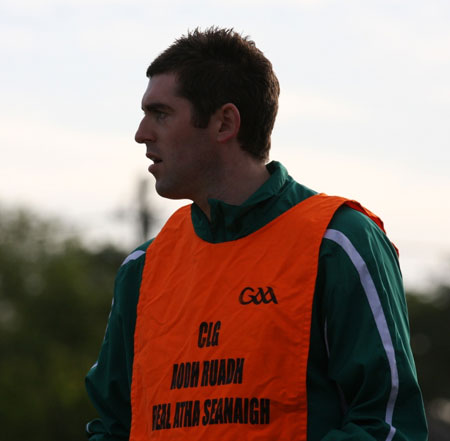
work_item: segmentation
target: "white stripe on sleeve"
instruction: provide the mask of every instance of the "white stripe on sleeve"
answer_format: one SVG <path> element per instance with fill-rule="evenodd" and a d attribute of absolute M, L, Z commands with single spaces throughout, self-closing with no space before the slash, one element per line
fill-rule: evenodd
<path fill-rule="evenodd" d="M 120 265 L 122 266 L 129 262 L 130 261 L 138 259 L 138 258 L 144 254 L 145 254 L 145 251 L 140 250 L 136 250 L 126 257 L 122 264 Z"/>

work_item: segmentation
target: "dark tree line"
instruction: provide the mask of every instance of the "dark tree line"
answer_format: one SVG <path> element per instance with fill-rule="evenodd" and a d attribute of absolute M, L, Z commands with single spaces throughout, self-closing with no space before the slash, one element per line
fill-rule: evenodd
<path fill-rule="evenodd" d="M 84 376 L 96 359 L 110 307 L 115 273 L 126 253 L 109 245 L 93 250 L 86 246 L 77 235 L 69 234 L 65 228 L 54 220 L 43 220 L 25 211 L 15 210 L 10 211 L 0 210 L 0 421 L 1 439 L 5 441 L 46 441 L 59 440 L 72 441 L 84 439 L 84 429 L 86 421 L 95 417 L 95 412 L 88 400 L 84 388 Z M 430 437 L 431 441 L 445 440 L 450 431 L 445 423 L 450 407 L 450 343 L 448 336 L 450 313 L 450 286 L 442 285 L 427 295 L 412 293 L 408 296 L 412 339 L 419 376 L 430 417 L 430 421 L 435 434 Z M 442 437 L 436 434 L 442 430 Z"/>
<path fill-rule="evenodd" d="M 94 414 L 83 387 L 83 377 L 96 359 L 111 303 L 111 296 L 114 274 L 123 257 L 123 253 L 109 246 L 93 251 L 84 246 L 77 237 L 71 236 L 56 221 L 43 221 L 23 211 L 0 213 L 0 415 L 1 439 L 5 441 L 26 440 L 42 441 L 60 440 L 73 441 L 83 439 L 86 419 Z"/>
<path fill-rule="evenodd" d="M 445 284 L 439 284 L 429 293 L 408 293 L 408 300 L 411 335 L 411 342 L 414 354 L 419 379 L 426 405 L 430 429 L 430 441 L 450 440 L 450 342 L 449 338 L 450 322 L 450 286 Z"/>

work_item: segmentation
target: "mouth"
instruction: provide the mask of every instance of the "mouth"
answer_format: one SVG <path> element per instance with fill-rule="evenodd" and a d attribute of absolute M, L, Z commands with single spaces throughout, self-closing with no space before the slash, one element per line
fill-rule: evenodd
<path fill-rule="evenodd" d="M 158 169 L 161 167 L 158 164 L 162 163 L 162 161 L 160 157 L 152 153 L 147 153 L 146 156 L 149 159 L 153 162 L 148 168 L 148 171 L 154 175 L 156 176 L 155 173 L 158 173 Z"/>
<path fill-rule="evenodd" d="M 151 153 L 147 153 L 146 156 L 149 160 L 150 159 L 155 165 L 163 161 L 156 155 Z"/>

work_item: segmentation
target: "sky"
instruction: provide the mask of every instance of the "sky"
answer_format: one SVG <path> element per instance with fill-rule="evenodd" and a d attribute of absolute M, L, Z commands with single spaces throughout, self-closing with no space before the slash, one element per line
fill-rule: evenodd
<path fill-rule="evenodd" d="M 145 73 L 148 64 L 173 41 L 190 29 L 217 26 L 231 28 L 250 36 L 271 61 L 281 84 L 280 108 L 272 139 L 271 159 L 282 161 L 295 179 L 313 189 L 358 200 L 382 218 L 391 239 L 399 248 L 406 287 L 421 287 L 446 276 L 450 265 L 450 210 L 448 194 L 450 187 L 450 6 L 449 0 L 379 0 L 375 2 L 360 0 L 260 0 L 196 1 L 166 0 L 0 0 L 0 149 L 0 207 L 26 206 L 44 215 L 57 216 L 72 224 L 92 243 L 110 240 L 132 250 L 137 244 L 128 220 L 135 205 L 137 182 L 145 178 L 153 189 L 153 179 L 148 173 L 144 147 L 134 142 L 134 135 L 141 116 L 140 101 L 147 84 Z M 150 202 L 160 226 L 173 210 L 188 201 L 168 201 L 152 195 Z"/>

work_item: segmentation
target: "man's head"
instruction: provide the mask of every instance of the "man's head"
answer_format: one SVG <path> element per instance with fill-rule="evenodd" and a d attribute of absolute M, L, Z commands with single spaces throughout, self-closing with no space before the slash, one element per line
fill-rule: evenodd
<path fill-rule="evenodd" d="M 193 124 L 197 127 L 206 127 L 212 114 L 225 103 L 233 103 L 239 111 L 241 123 L 237 138 L 242 148 L 257 159 L 266 160 L 270 149 L 270 138 L 278 108 L 279 84 L 270 62 L 256 46 L 254 42 L 230 29 L 210 28 L 203 32 L 198 29 L 179 39 L 152 62 L 147 71 L 149 79 L 155 75 L 171 73 L 177 77 L 177 93 L 191 102 L 193 109 Z"/>

